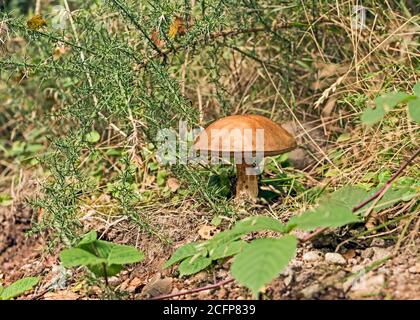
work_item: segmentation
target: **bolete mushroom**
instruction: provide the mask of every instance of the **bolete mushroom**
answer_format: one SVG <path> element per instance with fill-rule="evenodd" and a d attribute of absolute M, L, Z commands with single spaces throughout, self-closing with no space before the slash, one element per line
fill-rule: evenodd
<path fill-rule="evenodd" d="M 265 117 L 257 115 L 233 115 L 218 120 L 209 125 L 197 138 L 193 146 L 194 150 L 204 153 L 221 156 L 229 156 L 234 158 L 237 171 L 237 180 L 235 201 L 240 202 L 244 200 L 255 202 L 258 195 L 258 181 L 255 168 L 255 159 L 262 161 L 263 157 L 276 155 L 290 151 L 296 147 L 296 141 L 288 132 L 279 125 L 271 120 Z"/>

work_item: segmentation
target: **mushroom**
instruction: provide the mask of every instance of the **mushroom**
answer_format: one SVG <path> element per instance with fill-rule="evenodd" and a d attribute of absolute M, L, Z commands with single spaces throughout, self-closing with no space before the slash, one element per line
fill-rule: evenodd
<path fill-rule="evenodd" d="M 214 122 L 201 132 L 195 141 L 193 149 L 201 154 L 205 153 L 219 156 L 234 158 L 237 171 L 237 180 L 235 202 L 241 202 L 244 200 L 255 202 L 258 195 L 258 185 L 257 172 L 255 169 L 255 163 L 261 161 L 266 156 L 272 156 L 287 152 L 296 147 L 296 141 L 286 130 L 276 123 L 265 117 L 257 115 L 233 115 L 218 120 Z"/>

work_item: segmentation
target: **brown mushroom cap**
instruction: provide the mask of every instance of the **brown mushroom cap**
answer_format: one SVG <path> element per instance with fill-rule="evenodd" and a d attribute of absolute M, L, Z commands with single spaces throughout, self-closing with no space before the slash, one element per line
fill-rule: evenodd
<path fill-rule="evenodd" d="M 203 152 L 217 152 L 221 153 L 228 152 L 232 153 L 263 152 L 265 156 L 276 155 L 290 151 L 296 147 L 296 141 L 286 130 L 276 123 L 265 117 L 257 115 L 233 115 L 221 119 L 214 122 L 205 129 L 197 138 L 193 147 L 196 150 Z M 263 129 L 264 137 L 264 142 L 263 151 L 260 146 L 257 147 L 257 129 Z M 245 129 L 251 129 L 252 139 L 250 134 L 243 134 L 247 132 Z M 207 140 L 206 138 L 204 132 L 207 134 Z M 218 145 L 218 149 L 213 147 Z"/>

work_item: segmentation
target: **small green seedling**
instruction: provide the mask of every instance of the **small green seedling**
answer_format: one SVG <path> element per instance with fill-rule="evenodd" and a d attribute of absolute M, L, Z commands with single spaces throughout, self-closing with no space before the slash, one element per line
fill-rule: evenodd
<path fill-rule="evenodd" d="M 39 281 L 39 277 L 28 277 L 18 280 L 9 286 L 5 288 L 0 285 L 0 300 L 10 300 L 21 295 L 25 292 L 31 290 Z"/>
<path fill-rule="evenodd" d="M 143 260 L 144 254 L 133 246 L 121 245 L 97 239 L 97 235 L 96 231 L 91 231 L 85 235 L 76 247 L 62 250 L 60 254 L 61 261 L 64 267 L 68 268 L 72 267 L 85 266 L 96 276 L 100 277 L 104 277 L 107 287 L 108 285 L 108 277 L 115 275 L 120 272 L 125 264 L 137 263 Z"/>

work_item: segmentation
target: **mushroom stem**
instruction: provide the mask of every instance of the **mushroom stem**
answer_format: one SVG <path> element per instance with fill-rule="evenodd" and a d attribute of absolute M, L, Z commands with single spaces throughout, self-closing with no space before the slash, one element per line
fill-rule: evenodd
<path fill-rule="evenodd" d="M 247 174 L 247 168 L 252 168 L 252 166 L 245 163 L 240 164 L 236 164 L 237 172 L 237 178 L 236 193 L 235 202 L 241 202 L 245 200 L 253 202 L 256 202 L 258 194 L 258 180 L 257 175 L 253 174 Z"/>

